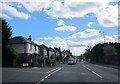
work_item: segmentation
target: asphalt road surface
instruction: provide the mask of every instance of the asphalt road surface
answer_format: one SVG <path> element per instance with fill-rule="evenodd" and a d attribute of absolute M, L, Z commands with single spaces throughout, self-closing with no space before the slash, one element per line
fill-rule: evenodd
<path fill-rule="evenodd" d="M 119 77 L 118 78 L 119 71 L 117 69 L 105 67 L 99 65 L 93 64 L 91 64 L 87 62 L 81 61 L 83 62 L 78 62 L 77 64 L 73 65 L 61 64 L 54 67 L 50 67 L 42 68 L 38 67 L 28 68 L 3 68 L 3 82 L 12 82 L 10 83 L 17 82 L 24 82 L 25 84 L 28 83 L 38 84 L 43 83 L 55 83 L 62 82 L 60 83 L 74 82 L 72 83 L 77 82 L 82 82 L 80 83 L 85 82 L 85 83 L 90 82 L 95 82 L 97 83 L 102 82 L 106 83 L 110 82 L 114 82 L 118 83 Z"/>

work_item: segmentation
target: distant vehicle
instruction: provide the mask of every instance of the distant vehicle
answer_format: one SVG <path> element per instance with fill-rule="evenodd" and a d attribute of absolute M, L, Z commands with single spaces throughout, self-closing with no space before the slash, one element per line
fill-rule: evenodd
<path fill-rule="evenodd" d="M 77 59 L 71 58 L 69 58 L 68 61 L 68 65 L 72 65 L 77 63 Z"/>

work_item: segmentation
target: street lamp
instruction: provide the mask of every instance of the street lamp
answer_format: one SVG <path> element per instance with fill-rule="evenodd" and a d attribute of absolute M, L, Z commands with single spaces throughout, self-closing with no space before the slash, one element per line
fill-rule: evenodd
<path fill-rule="evenodd" d="M 99 31 L 99 33 L 103 33 L 104 39 L 104 44 L 105 42 L 105 32 L 103 31 Z"/>

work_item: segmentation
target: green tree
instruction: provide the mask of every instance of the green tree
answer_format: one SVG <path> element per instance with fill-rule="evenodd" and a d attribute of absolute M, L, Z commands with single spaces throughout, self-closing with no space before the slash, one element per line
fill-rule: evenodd
<path fill-rule="evenodd" d="M 115 50 L 114 46 L 109 45 L 104 47 L 103 47 L 105 55 L 109 56 L 114 55 L 118 54 L 116 52 L 116 48 Z"/>
<path fill-rule="evenodd" d="M 13 64 L 13 60 L 17 57 L 17 54 L 14 50 L 14 49 L 9 46 L 9 42 L 12 34 L 12 29 L 9 25 L 5 20 L 1 19 L 2 21 L 2 65 L 5 66 L 9 66 Z"/>
<path fill-rule="evenodd" d="M 3 46 L 8 46 L 9 43 L 9 39 L 11 38 L 12 33 L 12 29 L 9 25 L 5 20 L 2 20 L 2 42 Z"/>
<path fill-rule="evenodd" d="M 113 64 L 115 61 L 115 59 L 114 59 L 117 54 L 116 51 L 115 47 L 110 45 L 105 46 L 103 47 L 105 55 L 105 59 L 104 57 L 106 63 L 108 63 Z"/>
<path fill-rule="evenodd" d="M 97 63 L 104 63 L 111 64 L 120 65 L 120 43 L 114 43 L 108 42 L 110 43 L 98 44 L 96 45 L 91 48 L 89 47 L 87 47 L 86 52 L 82 55 L 84 55 L 86 61 L 89 61 Z"/>

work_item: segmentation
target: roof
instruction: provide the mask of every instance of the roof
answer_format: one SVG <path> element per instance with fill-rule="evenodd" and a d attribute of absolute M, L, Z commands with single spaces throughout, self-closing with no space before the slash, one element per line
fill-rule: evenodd
<path fill-rule="evenodd" d="M 49 51 L 55 51 L 53 48 L 49 47 Z"/>
<path fill-rule="evenodd" d="M 43 45 L 38 46 L 41 48 L 48 49 L 48 47 L 42 44 Z"/>
<path fill-rule="evenodd" d="M 34 45 L 38 45 L 37 46 L 39 45 L 30 40 L 22 36 L 15 36 L 17 37 L 12 37 L 14 38 L 10 39 L 10 44 L 16 44 L 29 43 Z"/>
<path fill-rule="evenodd" d="M 55 47 L 54 46 L 54 50 L 58 52 L 62 52 L 61 51 L 59 48 Z"/>

